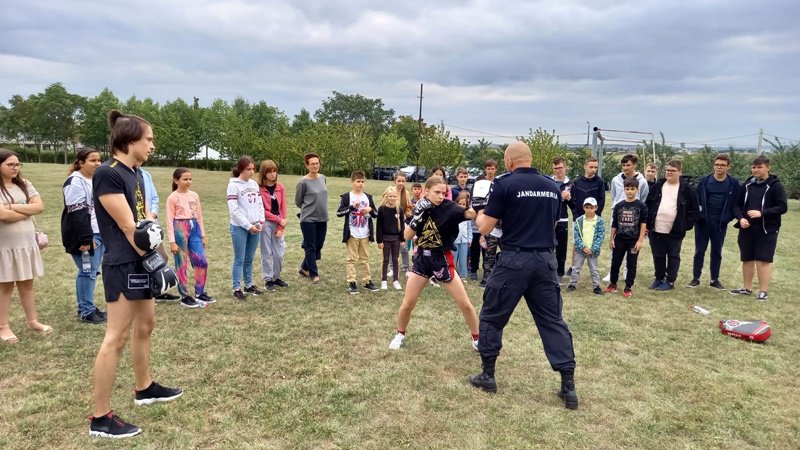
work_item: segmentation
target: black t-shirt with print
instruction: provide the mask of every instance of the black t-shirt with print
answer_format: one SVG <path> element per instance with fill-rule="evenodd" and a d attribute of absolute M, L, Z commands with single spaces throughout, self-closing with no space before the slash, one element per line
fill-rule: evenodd
<path fill-rule="evenodd" d="M 631 202 L 624 200 L 614 206 L 612 218 L 612 228 L 616 228 L 616 236 L 622 239 L 635 241 L 639 239 L 641 228 L 641 224 L 647 223 L 648 211 L 647 205 L 638 200 Z"/>
<path fill-rule="evenodd" d="M 450 200 L 445 199 L 441 204 L 431 209 L 424 220 L 422 226 L 417 233 L 417 247 L 425 249 L 440 249 L 442 250 L 451 249 L 458 234 L 458 229 L 459 223 L 465 220 L 464 214 L 466 210 Z"/>
<path fill-rule="evenodd" d="M 137 261 L 142 258 L 131 245 L 115 221 L 107 211 L 100 200 L 103 195 L 110 194 L 123 194 L 130 208 L 133 218 L 137 222 L 146 218 L 143 182 L 141 172 L 135 168 L 130 168 L 116 159 L 112 159 L 99 166 L 92 177 L 95 209 L 99 230 L 105 246 L 103 265 L 117 265 Z"/>

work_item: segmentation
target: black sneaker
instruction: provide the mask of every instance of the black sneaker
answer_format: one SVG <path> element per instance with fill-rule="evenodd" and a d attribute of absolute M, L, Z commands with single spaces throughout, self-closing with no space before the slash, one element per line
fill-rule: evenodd
<path fill-rule="evenodd" d="M 350 282 L 348 285 L 348 289 L 350 294 L 352 295 L 356 295 L 360 293 L 359 292 L 357 286 L 355 282 Z"/>
<path fill-rule="evenodd" d="M 563 401 L 566 408 L 569 409 L 578 409 L 578 399 L 574 385 L 570 387 L 570 386 L 565 385 L 563 383 L 561 388 L 558 392 L 558 397 Z"/>
<path fill-rule="evenodd" d="M 720 280 L 712 280 L 709 286 L 713 288 L 721 290 L 725 290 L 726 288 L 718 281 Z"/>
<path fill-rule="evenodd" d="M 191 308 L 198 308 L 203 306 L 203 305 L 197 302 L 193 297 L 189 296 L 186 296 L 181 299 L 180 305 L 184 307 Z"/>
<path fill-rule="evenodd" d="M 216 303 L 216 299 L 210 296 L 206 293 L 205 292 L 195 297 L 196 299 L 197 300 L 202 302 L 208 304 Z"/>
<path fill-rule="evenodd" d="M 662 280 L 655 279 L 653 282 L 649 287 L 649 289 L 653 289 L 653 290 L 657 289 L 661 286 L 662 282 Z"/>
<path fill-rule="evenodd" d="M 265 290 L 271 292 L 275 290 L 275 286 L 274 282 L 275 281 L 269 280 L 265 282 Z"/>
<path fill-rule="evenodd" d="M 96 313 L 96 314 L 104 319 L 107 319 L 107 312 L 101 310 L 97 308 L 96 307 L 94 312 Z"/>
<path fill-rule="evenodd" d="M 97 313 L 97 309 L 86 316 L 80 318 L 81 322 L 93 324 L 100 324 L 104 323 L 108 320 Z"/>
<path fill-rule="evenodd" d="M 233 291 L 233 296 L 235 300 L 237 300 L 242 301 L 246 299 L 246 294 L 241 291 L 243 290 L 238 289 Z"/>
<path fill-rule="evenodd" d="M 273 284 L 278 287 L 285 288 L 289 287 L 289 284 L 279 278 L 277 278 L 273 280 Z"/>
<path fill-rule="evenodd" d="M 761 301 L 767 301 L 768 299 L 768 293 L 765 291 L 759 291 L 756 300 Z"/>
<path fill-rule="evenodd" d="M 572 285 L 568 285 L 566 289 L 566 292 L 572 292 L 576 291 L 576 286 Z"/>
<path fill-rule="evenodd" d="M 152 382 L 150 386 L 146 389 L 141 391 L 135 391 L 135 405 L 149 405 L 158 402 L 165 402 L 170 401 L 182 396 L 183 392 L 180 388 L 170 388 L 162 386 L 156 382 Z"/>
<path fill-rule="evenodd" d="M 598 286 L 593 289 L 593 293 L 597 295 L 604 295 L 604 293 L 601 287 Z"/>
<path fill-rule="evenodd" d="M 699 286 L 700 285 L 700 281 L 697 279 L 692 279 L 687 285 L 687 287 L 691 288 L 695 288 Z"/>
<path fill-rule="evenodd" d="M 155 297 L 155 301 L 160 303 L 163 302 L 173 302 L 177 301 L 181 299 L 181 297 L 177 295 L 166 293 Z"/>
<path fill-rule="evenodd" d="M 366 283 L 365 283 L 363 287 L 368 290 L 372 292 L 378 292 L 380 289 L 376 285 L 375 286 L 371 280 Z"/>
<path fill-rule="evenodd" d="M 90 436 L 108 438 L 125 438 L 134 436 L 142 432 L 141 428 L 126 422 L 111 411 L 107 415 L 100 417 L 90 417 Z"/>
<path fill-rule="evenodd" d="M 244 291 L 245 292 L 249 294 L 256 295 L 260 295 L 263 293 L 254 285 L 245 288 Z"/>
<path fill-rule="evenodd" d="M 486 288 L 486 280 L 481 280 L 479 284 L 478 283 L 478 287 L 482 288 Z"/>
<path fill-rule="evenodd" d="M 752 290 L 741 287 L 741 288 L 730 290 L 729 293 L 733 295 L 752 295 Z"/>
<path fill-rule="evenodd" d="M 469 381 L 472 386 L 479 388 L 486 392 L 493 393 L 497 393 L 497 387 L 496 383 L 495 378 L 487 375 L 483 372 L 479 373 L 481 374 L 476 374 L 469 377 Z"/>

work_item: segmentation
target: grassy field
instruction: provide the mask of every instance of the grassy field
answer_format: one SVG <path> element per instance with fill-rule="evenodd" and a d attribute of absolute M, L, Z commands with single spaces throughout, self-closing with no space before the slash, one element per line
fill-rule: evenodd
<path fill-rule="evenodd" d="M 290 205 L 285 278 L 292 287 L 238 304 L 230 296 L 231 249 L 225 193 L 228 173 L 194 171 L 195 188 L 203 201 L 209 245 L 209 292 L 221 301 L 204 310 L 188 310 L 175 304 L 159 305 L 151 366 L 157 380 L 186 389 L 183 398 L 169 404 L 134 408 L 132 368 L 125 352 L 112 402 L 120 415 L 145 429 L 142 435 L 119 443 L 90 439 L 87 418 L 91 411 L 91 366 L 105 329 L 76 321 L 74 264 L 60 245 L 59 219 L 63 203 L 60 189 L 67 166 L 26 163 L 23 172 L 41 192 L 47 209 L 39 220 L 53 244 L 44 251 L 46 276 L 35 281 L 40 319 L 56 328 L 53 334 L 43 338 L 24 329 L 24 317 L 15 294 L 10 321 L 21 342 L 15 346 L 0 345 L 0 448 L 71 448 L 131 446 L 145 448 L 649 448 L 800 448 L 800 330 L 797 326 L 800 254 L 795 250 L 800 224 L 797 201 L 791 201 L 779 243 L 769 301 L 761 303 L 710 289 L 707 276 L 698 290 L 684 288 L 691 270 L 692 234 L 684 242 L 679 289 L 664 294 L 647 290 L 653 269 L 649 250 L 644 248 L 634 298 L 624 301 L 621 295 L 594 296 L 585 277 L 576 292 L 565 296 L 564 315 L 573 333 L 577 358 L 576 382 L 581 402 L 579 411 L 566 410 L 554 394 L 559 376 L 550 369 L 528 310 L 521 304 L 506 330 L 503 353 L 497 363 L 498 395 L 485 394 L 469 386 L 465 377 L 479 370 L 480 358 L 470 347 L 468 330 L 455 306 L 442 289 L 426 289 L 412 319 L 405 347 L 396 353 L 387 350 L 402 293 L 392 291 L 351 296 L 346 293 L 341 221 L 332 217 L 321 263 L 322 284 L 314 285 L 295 274 L 301 256 L 299 226 Z M 773 337 L 764 344 L 752 344 L 720 335 L 715 318 L 765 319 L 773 326 Z M 730 230 L 724 253 L 722 282 L 733 289 L 742 283 L 734 230 Z M 336 210 L 338 195 L 349 190 L 349 179 L 329 179 L 329 211 Z M 171 169 L 152 168 L 163 204 L 169 192 Z M 698 303 L 713 311 L 710 319 L 691 312 L 686 304 Z M 473 283 L 467 288 L 476 310 L 480 308 L 482 291 Z M 387 182 L 368 181 L 366 190 L 378 196 Z M 293 199 L 296 177 L 280 177 Z M 611 256 L 605 247 L 599 269 L 607 271 Z M 372 263 L 373 279 L 380 280 L 378 264 Z M 102 285 L 98 282 L 97 300 L 102 299 Z"/>

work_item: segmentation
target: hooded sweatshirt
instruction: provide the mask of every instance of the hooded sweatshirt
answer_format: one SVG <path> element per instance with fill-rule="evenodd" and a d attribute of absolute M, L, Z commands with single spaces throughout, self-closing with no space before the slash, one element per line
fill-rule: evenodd
<path fill-rule="evenodd" d="M 249 230 L 253 224 L 264 223 L 265 217 L 265 212 L 258 184 L 253 180 L 244 181 L 237 177 L 232 177 L 229 181 L 227 189 L 227 200 L 230 216 L 230 224 L 244 228 Z"/>
<path fill-rule="evenodd" d="M 761 182 L 754 177 L 748 178 L 740 188 L 733 209 L 733 213 L 737 221 L 734 226 L 740 228 L 739 220 L 746 217 L 746 213 L 748 209 L 748 204 L 761 211 L 762 215 L 760 219 L 748 219 L 751 225 L 748 229 L 761 231 L 765 234 L 770 233 L 777 233 L 781 226 L 781 215 L 786 213 L 788 209 L 787 200 L 784 188 L 776 175 L 769 175 L 767 179 Z"/>
<path fill-rule="evenodd" d="M 622 172 L 610 180 L 610 188 L 612 204 L 612 208 L 620 202 L 625 200 L 624 184 L 625 176 Z M 647 180 L 642 174 L 637 172 L 633 175 L 639 182 L 639 190 L 637 194 L 637 199 L 644 203 L 645 203 L 649 192 L 649 186 Z"/>

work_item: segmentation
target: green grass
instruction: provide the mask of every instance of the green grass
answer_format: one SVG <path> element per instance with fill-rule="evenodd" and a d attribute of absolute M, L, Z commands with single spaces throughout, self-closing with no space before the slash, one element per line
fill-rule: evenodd
<path fill-rule="evenodd" d="M 21 342 L 15 346 L 0 345 L 0 448 L 71 448 L 131 446 L 149 448 L 693 448 L 800 448 L 800 349 L 800 332 L 797 325 L 800 257 L 794 247 L 800 227 L 797 202 L 791 202 L 780 239 L 768 303 L 734 297 L 705 286 L 687 290 L 694 241 L 691 234 L 684 240 L 680 286 L 670 294 L 648 291 L 653 260 L 644 248 L 634 298 L 624 301 L 620 295 L 594 296 L 585 277 L 576 293 L 565 295 L 564 315 L 573 333 L 578 364 L 576 379 L 581 402 L 579 411 L 566 411 L 554 394 L 559 377 L 550 370 L 528 310 L 522 304 L 506 329 L 503 352 L 498 362 L 499 394 L 489 396 L 470 387 L 465 378 L 480 368 L 479 356 L 469 346 L 468 329 L 444 290 L 426 289 L 413 316 L 405 348 L 398 352 L 387 351 L 402 293 L 391 291 L 353 297 L 346 293 L 340 220 L 332 217 L 321 264 L 323 282 L 316 287 L 295 274 L 301 256 L 299 227 L 290 206 L 285 277 L 291 288 L 236 304 L 230 297 L 231 248 L 225 199 L 226 173 L 194 171 L 195 187 L 203 201 L 209 245 L 209 291 L 221 301 L 204 310 L 187 310 L 176 305 L 158 305 L 151 367 L 158 381 L 183 387 L 187 393 L 177 402 L 149 407 L 133 407 L 133 377 L 127 350 L 121 362 L 113 399 L 114 409 L 146 432 L 122 443 L 89 439 L 87 417 L 91 412 L 91 366 L 105 329 L 76 321 L 73 262 L 60 245 L 59 221 L 66 166 L 26 163 L 24 173 L 42 193 L 47 211 L 38 219 L 53 243 L 44 253 L 46 276 L 35 282 L 40 319 L 56 328 L 52 336 L 40 337 L 24 329 L 24 318 L 15 294 L 10 320 Z M 752 344 L 720 335 L 717 318 L 766 319 L 773 326 L 773 337 L 764 344 Z M 725 249 L 722 282 L 733 288 L 742 283 L 734 230 L 729 231 Z M 330 210 L 335 211 L 340 193 L 349 190 L 349 180 L 330 178 Z M 152 168 L 163 202 L 168 195 L 171 169 Z M 712 310 L 711 319 L 689 311 L 688 303 L 698 303 Z M 481 290 L 473 283 L 467 288 L 476 310 L 481 306 Z M 379 195 L 387 182 L 368 181 L 367 191 Z M 297 177 L 281 176 L 292 198 Z M 378 280 L 378 247 L 373 247 L 373 278 Z M 605 248 L 599 269 L 606 273 L 611 256 Z M 102 299 L 102 285 L 98 283 L 97 300 Z"/>

